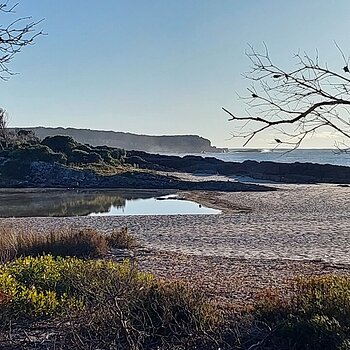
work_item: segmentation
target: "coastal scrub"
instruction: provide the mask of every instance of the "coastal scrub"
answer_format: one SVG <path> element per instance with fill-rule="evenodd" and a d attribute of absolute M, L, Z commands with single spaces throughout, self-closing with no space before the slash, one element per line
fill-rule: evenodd
<path fill-rule="evenodd" d="M 196 336 L 209 329 L 217 320 L 215 313 L 202 294 L 179 282 L 159 282 L 150 274 L 139 272 L 134 265 L 126 261 L 120 263 L 104 260 L 84 260 L 76 258 L 55 258 L 49 254 L 45 256 L 20 258 L 0 266 L 0 326 L 3 328 L 14 323 L 28 325 L 27 321 L 36 322 L 43 320 L 51 321 L 59 319 L 63 322 L 68 322 L 70 326 L 66 328 L 63 348 L 105 348 L 106 343 L 113 348 L 134 349 L 155 348 L 164 344 L 188 341 L 191 337 Z"/>

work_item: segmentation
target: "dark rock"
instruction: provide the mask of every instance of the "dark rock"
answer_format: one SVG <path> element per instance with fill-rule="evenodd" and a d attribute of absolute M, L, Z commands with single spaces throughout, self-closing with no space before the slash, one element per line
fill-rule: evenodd
<path fill-rule="evenodd" d="M 262 191 L 275 190 L 266 186 L 243 184 L 235 182 L 215 181 L 193 182 L 180 180 L 172 176 L 166 176 L 145 172 L 127 172 L 115 175 L 106 176 L 98 174 L 92 171 L 72 168 L 58 163 L 33 162 L 28 165 L 25 172 L 16 172 L 20 176 L 10 178 L 0 177 L 0 186 L 5 187 L 20 187 L 77 188 L 123 188 L 146 189 L 163 189 L 186 190 L 228 191 Z"/>
<path fill-rule="evenodd" d="M 217 174 L 229 176 L 237 175 L 250 177 L 260 180 L 266 180 L 289 183 L 350 183 L 350 167 L 332 165 L 326 164 L 327 165 L 308 163 L 279 163 L 266 161 L 262 162 L 247 160 L 242 163 L 226 162 L 220 160 L 212 157 L 188 156 L 183 157 L 149 154 L 144 152 L 128 151 L 126 155 L 126 160 L 131 159 L 141 167 L 147 167 L 151 163 L 153 169 L 161 168 L 166 171 L 175 171 L 205 174 Z"/>

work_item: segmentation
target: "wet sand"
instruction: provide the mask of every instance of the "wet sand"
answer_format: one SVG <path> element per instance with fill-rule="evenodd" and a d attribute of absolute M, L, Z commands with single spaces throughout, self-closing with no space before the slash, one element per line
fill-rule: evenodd
<path fill-rule="evenodd" d="M 143 248 L 135 252 L 135 257 L 142 269 L 155 273 L 158 277 L 178 278 L 204 287 L 207 293 L 219 299 L 248 300 L 258 291 L 267 286 L 283 286 L 285 279 L 301 274 L 346 273 L 350 272 L 350 188 L 333 185 L 278 185 L 279 191 L 269 192 L 238 192 L 234 193 L 182 192 L 180 196 L 194 199 L 204 205 L 224 209 L 225 213 L 218 215 L 190 215 L 87 217 L 1 219 L 0 223 L 14 225 L 24 229 L 32 228 L 44 232 L 62 226 L 93 227 L 102 232 L 106 232 L 126 225 L 131 233 L 135 236 Z"/>

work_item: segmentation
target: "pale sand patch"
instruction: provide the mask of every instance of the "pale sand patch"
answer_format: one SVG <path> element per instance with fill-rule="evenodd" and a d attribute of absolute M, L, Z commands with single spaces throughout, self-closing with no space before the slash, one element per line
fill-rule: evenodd
<path fill-rule="evenodd" d="M 146 254 L 138 254 L 136 258 L 138 265 L 142 270 L 155 274 L 162 279 L 181 280 L 200 289 L 212 300 L 225 306 L 229 303 L 240 306 L 245 306 L 253 304 L 263 290 L 267 288 L 276 288 L 280 290 L 287 288 L 291 279 L 297 276 L 303 276 L 327 274 L 333 274 L 350 275 L 350 266 L 346 264 L 334 264 L 317 261 L 296 261 L 284 259 L 240 259 L 220 257 L 188 255 L 164 251 L 160 252 L 151 251 Z"/>

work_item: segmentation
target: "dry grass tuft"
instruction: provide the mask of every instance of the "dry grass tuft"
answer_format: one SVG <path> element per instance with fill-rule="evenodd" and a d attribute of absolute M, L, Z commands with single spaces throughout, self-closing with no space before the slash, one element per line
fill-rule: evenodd
<path fill-rule="evenodd" d="M 134 237 L 129 234 L 127 227 L 123 227 L 122 229 L 118 230 L 116 229 L 112 231 L 113 232 L 108 235 L 107 236 L 108 245 L 110 248 L 125 249 L 129 249 L 135 246 L 136 245 L 136 241 Z"/>
<path fill-rule="evenodd" d="M 88 228 L 63 228 L 57 229 L 48 233 L 40 233 L 30 230 L 24 231 L 9 227 L 0 227 L 0 262 L 9 261 L 20 256 L 37 256 L 43 254 L 50 254 L 54 256 L 72 256 L 86 258 L 93 258 L 102 257 L 106 255 L 110 248 L 121 248 L 119 249 L 131 248 L 135 243 L 134 238 L 128 233 L 127 228 L 113 231 L 110 235 L 99 233 L 97 230 Z"/>

